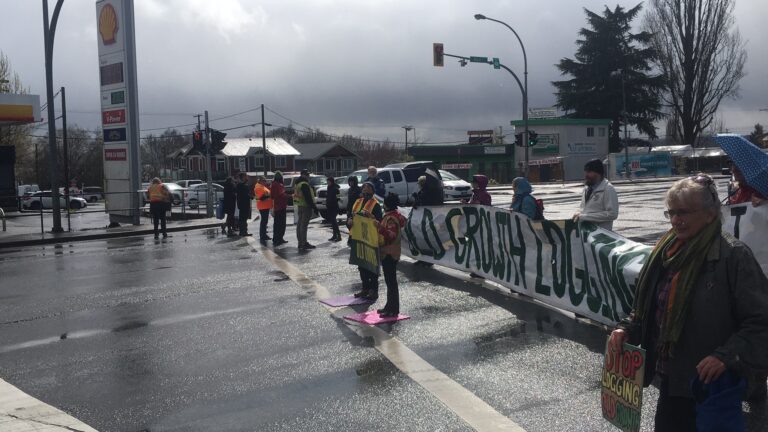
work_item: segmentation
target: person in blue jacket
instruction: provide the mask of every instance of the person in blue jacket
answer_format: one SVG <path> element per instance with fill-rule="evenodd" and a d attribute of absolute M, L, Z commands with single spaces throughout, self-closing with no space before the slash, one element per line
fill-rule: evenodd
<path fill-rule="evenodd" d="M 369 182 L 373 185 L 374 189 L 374 194 L 378 196 L 383 200 L 386 195 L 386 189 L 384 181 L 377 175 L 379 170 L 374 166 L 369 166 L 368 171 L 368 178 L 364 181 Z"/>
<path fill-rule="evenodd" d="M 512 186 L 513 184 L 514 196 L 511 206 L 511 210 L 527 215 L 531 220 L 536 218 L 537 207 L 535 198 L 531 195 L 532 191 L 532 186 L 526 178 L 518 177 L 513 180 Z"/>

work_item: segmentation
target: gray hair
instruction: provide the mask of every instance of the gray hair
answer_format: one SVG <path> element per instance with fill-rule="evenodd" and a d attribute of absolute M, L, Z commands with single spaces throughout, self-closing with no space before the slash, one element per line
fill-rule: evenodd
<path fill-rule="evenodd" d="M 665 202 L 668 207 L 671 202 L 691 201 L 700 205 L 703 210 L 709 210 L 720 214 L 721 204 L 718 194 L 715 182 L 710 176 L 703 174 L 698 175 L 682 179 L 674 183 L 670 189 L 666 192 Z"/>

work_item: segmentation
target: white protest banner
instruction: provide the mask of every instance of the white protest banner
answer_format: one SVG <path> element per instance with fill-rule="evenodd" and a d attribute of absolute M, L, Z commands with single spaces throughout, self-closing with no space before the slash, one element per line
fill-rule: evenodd
<path fill-rule="evenodd" d="M 415 259 L 481 275 L 487 279 L 556 307 L 567 310 L 605 324 L 614 324 L 629 313 L 633 305 L 636 280 L 643 265 L 652 248 L 627 239 L 613 232 L 599 228 L 590 223 L 575 223 L 570 220 L 560 221 L 534 221 L 521 214 L 498 208 L 468 204 L 464 205 L 400 209 L 408 221 L 404 230 L 403 253 Z"/>
<path fill-rule="evenodd" d="M 765 274 L 768 275 L 768 205 L 764 205 L 759 207 L 753 207 L 751 203 L 744 203 L 727 206 L 723 206 L 722 210 L 723 224 L 723 230 L 732 234 L 743 242 L 749 246 Z"/>

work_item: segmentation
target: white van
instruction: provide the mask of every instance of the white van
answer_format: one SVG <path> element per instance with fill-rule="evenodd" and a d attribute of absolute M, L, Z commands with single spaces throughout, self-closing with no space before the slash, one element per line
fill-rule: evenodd
<path fill-rule="evenodd" d="M 36 184 L 30 184 L 28 185 L 19 185 L 17 188 L 17 196 L 21 197 L 25 195 L 31 195 L 32 193 L 40 191 L 39 186 Z"/>

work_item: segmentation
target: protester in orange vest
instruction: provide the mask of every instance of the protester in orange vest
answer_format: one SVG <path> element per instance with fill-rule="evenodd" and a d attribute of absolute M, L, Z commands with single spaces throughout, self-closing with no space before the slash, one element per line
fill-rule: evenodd
<path fill-rule="evenodd" d="M 153 218 L 154 232 L 154 238 L 159 239 L 158 226 L 160 224 L 163 238 L 167 238 L 166 223 L 166 213 L 171 207 L 171 195 L 167 187 L 163 184 L 159 178 L 155 177 L 148 188 L 147 193 L 150 203 L 150 212 Z"/>
<path fill-rule="evenodd" d="M 352 218 L 348 220 L 347 225 L 351 228 L 355 218 L 365 217 L 370 218 L 375 218 L 377 222 L 382 220 L 383 214 L 381 207 L 374 196 L 374 187 L 373 183 L 366 181 L 362 187 L 362 197 L 357 200 L 353 206 L 352 211 Z M 358 267 L 362 283 L 362 290 L 353 296 L 363 298 L 373 301 L 378 300 L 379 275 L 368 270 L 362 267 Z"/>
<path fill-rule="evenodd" d="M 273 207 L 273 202 L 270 190 L 267 186 L 266 178 L 263 176 L 259 176 L 254 187 L 254 195 L 256 199 L 256 205 L 261 217 L 260 224 L 259 238 L 262 244 L 266 244 L 271 239 L 267 234 L 268 223 L 270 211 Z"/>
<path fill-rule="evenodd" d="M 401 231 L 406 223 L 406 219 L 398 212 L 399 199 L 397 194 L 390 192 L 384 200 L 384 205 L 386 212 L 378 225 L 379 245 L 379 250 L 381 258 L 382 268 L 387 288 L 387 300 L 385 306 L 377 311 L 381 317 L 397 317 L 400 311 L 399 306 L 399 289 L 396 274 L 397 265 L 401 254 Z"/>

